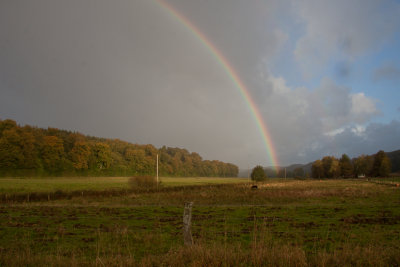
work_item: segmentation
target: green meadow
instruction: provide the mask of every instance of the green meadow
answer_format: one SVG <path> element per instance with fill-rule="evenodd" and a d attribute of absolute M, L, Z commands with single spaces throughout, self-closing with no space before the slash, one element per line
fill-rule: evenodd
<path fill-rule="evenodd" d="M 162 184 L 158 190 L 134 190 L 129 187 L 127 178 L 86 178 L 16 179 L 0 179 L 0 266 L 36 266 L 40 265 L 63 266 L 396 266 L 400 265 L 400 188 L 392 183 L 379 183 L 363 180 L 295 180 L 274 179 L 258 184 L 258 189 L 252 190 L 247 179 L 229 178 L 161 178 Z M 192 219 L 192 234 L 194 242 L 192 246 L 183 245 L 182 224 L 183 207 L 185 202 L 193 202 Z M 24 198 L 24 195 L 53 192 L 51 190 L 63 190 L 56 200 Z M 67 194 L 79 190 L 99 194 Z M 119 194 L 106 194 L 110 188 Z M 13 191 L 22 198 L 13 198 Z"/>
<path fill-rule="evenodd" d="M 56 177 L 52 178 L 0 178 L 0 193 L 6 193 L 10 194 L 15 193 L 50 192 L 58 190 L 66 191 L 85 190 L 91 190 L 128 189 L 128 183 L 129 177 Z M 230 178 L 208 177 L 192 177 L 188 178 L 180 177 L 160 177 L 161 184 L 167 187 L 174 186 L 195 185 L 218 184 L 235 183 L 248 182 L 248 179 L 242 178 Z"/>

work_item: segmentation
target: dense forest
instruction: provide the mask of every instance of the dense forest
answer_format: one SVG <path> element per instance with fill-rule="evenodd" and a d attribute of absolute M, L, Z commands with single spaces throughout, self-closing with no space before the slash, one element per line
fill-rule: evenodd
<path fill-rule="evenodd" d="M 323 158 L 307 164 L 296 164 L 276 169 L 269 167 L 264 169 L 267 176 L 271 178 L 278 177 L 311 178 L 346 178 L 363 176 L 370 177 L 376 177 L 399 176 L 400 172 L 400 150 L 389 152 L 380 151 L 372 155 L 362 155 L 358 157 L 350 159 L 345 153 L 339 158 L 332 156 L 324 156 Z M 241 173 L 242 176 L 247 176 L 250 171 L 246 170 Z"/>
<path fill-rule="evenodd" d="M 198 153 L 190 153 L 185 149 L 165 147 L 158 149 L 151 145 L 138 145 L 116 139 L 109 139 L 87 136 L 79 133 L 53 128 L 44 129 L 30 126 L 19 126 L 14 120 L 6 120 L 0 120 L 0 176 L 7 176 L 98 176 L 102 175 L 109 176 L 154 175 L 156 170 L 156 158 L 159 154 L 159 173 L 163 176 L 201 176 L 236 177 L 238 173 L 238 166 L 215 160 L 203 160 Z"/>
<path fill-rule="evenodd" d="M 373 177 L 385 177 L 389 176 L 391 169 L 391 161 L 385 152 L 382 150 L 373 155 L 362 155 L 358 157 L 351 160 L 346 154 L 343 154 L 341 158 L 338 159 L 332 156 L 325 156 L 320 160 L 316 160 L 312 165 L 312 178 L 334 178 L 341 177 L 345 178 L 354 177 L 366 176 Z"/>

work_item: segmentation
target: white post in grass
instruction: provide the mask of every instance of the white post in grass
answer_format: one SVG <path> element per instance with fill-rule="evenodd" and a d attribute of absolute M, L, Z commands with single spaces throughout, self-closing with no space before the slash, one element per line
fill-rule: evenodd
<path fill-rule="evenodd" d="M 184 206 L 183 223 L 183 229 L 184 241 L 184 245 L 188 246 L 192 246 L 193 244 L 193 240 L 192 236 L 191 229 L 192 210 L 193 202 L 185 202 Z"/>

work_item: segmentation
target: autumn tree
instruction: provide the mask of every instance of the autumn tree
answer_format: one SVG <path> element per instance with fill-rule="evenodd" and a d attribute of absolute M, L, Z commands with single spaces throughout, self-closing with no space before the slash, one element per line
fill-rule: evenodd
<path fill-rule="evenodd" d="M 24 156 L 23 151 L 21 145 L 22 139 L 17 128 L 5 127 L 4 126 L 0 140 L 0 169 L 16 169 L 20 168 L 23 164 L 24 160 Z"/>
<path fill-rule="evenodd" d="M 181 155 L 181 160 L 183 164 L 182 165 L 184 171 L 183 175 L 185 176 L 189 176 L 193 175 L 194 172 L 192 158 L 188 151 L 187 150 L 183 150 L 182 157 Z"/>
<path fill-rule="evenodd" d="M 171 157 L 168 153 L 167 149 L 164 145 L 159 151 L 159 161 L 160 165 L 159 167 L 159 171 L 161 175 L 166 175 L 168 176 L 173 174 L 173 169 L 171 165 L 170 166 L 171 161 Z"/>
<path fill-rule="evenodd" d="M 386 155 L 382 160 L 379 170 L 379 173 L 381 177 L 388 177 L 391 171 L 391 162 L 390 160 Z"/>
<path fill-rule="evenodd" d="M 63 141 L 57 137 L 55 136 L 45 136 L 43 139 L 43 145 L 41 153 L 43 163 L 45 170 L 52 171 L 58 171 L 62 170 L 63 166 L 64 152 Z"/>
<path fill-rule="evenodd" d="M 2 137 L 3 131 L 8 130 L 15 128 L 17 128 L 18 127 L 16 122 L 13 120 L 8 119 L 6 120 L 0 120 L 0 137 Z"/>
<path fill-rule="evenodd" d="M 324 176 L 328 178 L 335 178 L 340 176 L 340 169 L 339 162 L 335 157 L 331 156 L 326 156 L 322 158 L 322 163 L 324 170 Z"/>
<path fill-rule="evenodd" d="M 238 166 L 235 165 L 231 163 L 227 163 L 226 165 L 228 169 L 227 176 L 232 177 L 237 177 L 239 170 Z"/>
<path fill-rule="evenodd" d="M 340 175 L 343 177 L 348 178 L 353 176 L 353 166 L 349 157 L 345 154 L 344 153 L 340 159 L 339 163 L 340 169 Z"/>
<path fill-rule="evenodd" d="M 257 167 L 254 167 L 251 173 L 251 179 L 254 181 L 263 181 L 267 179 L 267 176 L 265 172 L 263 167 L 259 165 L 255 166 Z"/>
<path fill-rule="evenodd" d="M 79 171 L 83 170 L 87 170 L 89 166 L 88 163 L 89 163 L 89 159 L 91 152 L 89 144 L 83 141 L 79 141 L 74 144 L 74 145 L 71 151 L 70 150 L 70 155 L 73 165 L 74 169 Z"/>
<path fill-rule="evenodd" d="M 363 175 L 369 175 L 371 171 L 373 162 L 373 160 L 370 156 L 362 155 L 353 160 L 355 161 L 353 163 L 354 168 L 353 170 L 355 177 L 357 177 Z"/>
<path fill-rule="evenodd" d="M 112 162 L 111 154 L 111 150 L 108 144 L 100 142 L 92 145 L 91 150 L 90 163 L 91 167 L 97 170 L 101 170 L 106 169 L 110 167 Z"/>
<path fill-rule="evenodd" d="M 144 174 L 146 169 L 145 163 L 146 159 L 145 150 L 130 148 L 125 151 L 125 158 L 127 159 L 129 168 L 134 171 L 135 174 Z"/>
<path fill-rule="evenodd" d="M 312 176 L 313 178 L 317 178 L 319 179 L 324 177 L 324 168 L 323 164 L 321 160 L 316 160 L 312 165 Z"/>
<path fill-rule="evenodd" d="M 384 177 L 389 175 L 391 168 L 391 166 L 390 159 L 389 159 L 384 151 L 380 150 L 374 157 L 373 166 L 371 171 L 371 175 L 377 177 Z"/>

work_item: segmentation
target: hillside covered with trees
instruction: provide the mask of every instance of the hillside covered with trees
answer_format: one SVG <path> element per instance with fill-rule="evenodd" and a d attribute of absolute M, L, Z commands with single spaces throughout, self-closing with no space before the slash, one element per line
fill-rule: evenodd
<path fill-rule="evenodd" d="M 155 174 L 156 155 L 159 154 L 159 174 L 165 176 L 201 176 L 236 177 L 239 169 L 236 165 L 215 160 L 203 160 L 200 155 L 194 152 L 190 153 L 185 149 L 165 147 L 158 149 L 151 145 L 138 145 L 116 139 L 109 139 L 87 136 L 79 133 L 53 128 L 44 129 L 30 126 L 19 126 L 14 120 L 0 120 L 0 176 L 59 176 L 63 175 L 96 176 L 101 175 L 110 176 L 151 175 Z"/>

